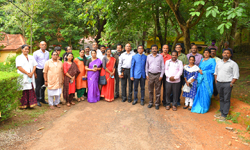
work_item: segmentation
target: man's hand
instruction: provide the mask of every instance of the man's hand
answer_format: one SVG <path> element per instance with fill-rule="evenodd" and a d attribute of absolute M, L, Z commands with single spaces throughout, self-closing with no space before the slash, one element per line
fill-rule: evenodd
<path fill-rule="evenodd" d="M 171 76 L 170 79 L 170 81 L 175 81 L 174 76 Z"/>
<path fill-rule="evenodd" d="M 48 86 L 48 82 L 45 82 L 45 86 Z"/>
<path fill-rule="evenodd" d="M 133 81 L 134 79 L 134 77 L 129 78 Z"/>
<path fill-rule="evenodd" d="M 30 73 L 27 74 L 29 78 L 32 78 L 32 74 Z"/>
<path fill-rule="evenodd" d="M 35 78 L 37 78 L 37 74 L 35 73 L 34 72 Z"/>
<path fill-rule="evenodd" d="M 119 78 L 123 78 L 123 76 L 121 75 L 119 75 Z"/>
<path fill-rule="evenodd" d="M 145 77 L 148 79 L 146 80 L 149 80 L 149 76 Z"/>
<path fill-rule="evenodd" d="M 161 81 L 163 77 L 159 77 L 159 81 Z"/>

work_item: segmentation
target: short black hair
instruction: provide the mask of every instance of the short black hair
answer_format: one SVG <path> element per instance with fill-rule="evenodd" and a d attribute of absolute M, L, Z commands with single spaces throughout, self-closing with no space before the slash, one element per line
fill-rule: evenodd
<path fill-rule="evenodd" d="M 150 54 L 150 48 L 146 48 L 145 52 L 146 50 L 146 54 L 148 51 Z"/>
<path fill-rule="evenodd" d="M 190 43 L 194 45 L 196 44 L 194 43 Z"/>
<path fill-rule="evenodd" d="M 95 51 L 97 50 L 92 50 L 91 53 L 92 55 L 92 52 L 98 53 Z"/>
<path fill-rule="evenodd" d="M 231 48 L 227 48 L 226 50 L 225 48 L 223 52 L 227 50 L 230 51 L 231 55 L 233 54 L 233 50 Z"/>
<path fill-rule="evenodd" d="M 178 56 L 178 52 L 175 50 L 174 49 L 171 53 L 172 56 L 173 53 L 177 53 L 177 57 Z"/>
<path fill-rule="evenodd" d="M 211 50 L 215 50 L 216 52 L 216 48 L 210 48 L 210 52 Z"/>
<path fill-rule="evenodd" d="M 181 46 L 182 50 L 183 48 L 181 43 L 177 43 L 175 46 L 176 49 L 176 46 L 179 46 L 177 45 Z"/>
<path fill-rule="evenodd" d="M 158 45 L 154 44 L 152 45 L 151 46 L 151 50 L 153 47 L 157 47 L 158 50 Z"/>
<path fill-rule="evenodd" d="M 192 58 L 194 58 L 194 62 L 195 60 L 195 56 L 190 56 L 189 59 Z"/>
<path fill-rule="evenodd" d="M 141 46 L 142 46 L 144 50 L 144 46 L 143 45 L 139 45 L 138 44 L 137 49 Z"/>
<path fill-rule="evenodd" d="M 205 49 L 203 52 L 204 55 L 205 51 L 209 51 L 207 52 L 211 53 L 211 50 L 209 49 Z"/>
<path fill-rule="evenodd" d="M 61 47 L 57 46 L 54 48 L 54 51 L 61 51 Z"/>
<path fill-rule="evenodd" d="M 51 54 L 51 56 L 55 53 L 57 53 L 58 54 L 55 49 Z"/>
<path fill-rule="evenodd" d="M 110 50 L 110 52 L 112 52 L 110 48 L 108 48 L 107 47 L 106 52 Z"/>
<path fill-rule="evenodd" d="M 72 48 L 70 47 L 72 46 L 66 46 L 65 49 L 66 52 L 68 48 L 68 47 Z"/>
<path fill-rule="evenodd" d="M 106 46 L 102 45 L 101 44 L 100 49 L 102 47 L 106 48 Z"/>
<path fill-rule="evenodd" d="M 21 48 L 24 49 L 25 47 L 29 47 L 30 50 L 30 46 L 26 44 L 22 45 Z"/>
<path fill-rule="evenodd" d="M 215 38 L 213 41 L 212 39 L 212 42 L 216 42 Z"/>
<path fill-rule="evenodd" d="M 89 45 L 88 47 L 87 45 L 85 49 L 88 48 L 90 49 Z"/>
<path fill-rule="evenodd" d="M 71 61 L 73 62 L 74 58 L 74 57 L 73 53 L 70 52 L 66 54 L 66 58 L 65 61 L 68 61 L 68 57 L 67 59 L 68 55 L 72 54 L 73 58 Z"/>
<path fill-rule="evenodd" d="M 117 44 L 117 46 L 121 46 L 122 49 L 123 47 L 123 45 L 121 44 Z"/>

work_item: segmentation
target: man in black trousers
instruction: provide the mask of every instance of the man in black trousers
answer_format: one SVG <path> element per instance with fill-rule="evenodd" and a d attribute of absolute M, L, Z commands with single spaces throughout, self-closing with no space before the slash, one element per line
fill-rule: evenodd
<path fill-rule="evenodd" d="M 46 42 L 42 41 L 39 46 L 40 48 L 40 49 L 34 52 L 33 55 L 33 56 L 37 63 L 35 76 L 36 80 L 35 79 L 36 85 L 35 91 L 36 93 L 37 101 L 37 105 L 41 107 L 40 101 L 41 102 L 45 104 L 48 104 L 45 100 L 44 96 L 45 88 L 44 88 L 41 90 L 42 85 L 46 85 L 45 84 L 47 81 L 44 80 L 43 72 L 44 66 L 46 61 L 49 60 L 49 52 L 46 50 L 47 46 Z"/>
<path fill-rule="evenodd" d="M 119 98 L 119 83 L 120 79 L 118 74 L 118 70 L 117 67 L 118 69 L 119 58 L 122 53 L 123 45 L 119 44 L 117 44 L 117 50 L 114 54 L 114 58 L 116 59 L 115 67 L 116 65 L 115 74 L 115 98 L 114 96 L 115 100 L 117 98 Z"/>
<path fill-rule="evenodd" d="M 127 80 L 129 84 L 129 92 L 128 101 L 129 103 L 132 102 L 132 97 L 133 85 L 133 81 L 131 81 L 130 76 L 130 71 L 132 59 L 132 57 L 134 54 L 135 53 L 131 51 L 131 46 L 128 42 L 125 47 L 126 52 L 122 53 L 120 57 L 119 56 L 119 61 L 118 70 L 119 78 L 121 78 L 122 92 L 122 102 L 125 102 L 127 99 Z"/>

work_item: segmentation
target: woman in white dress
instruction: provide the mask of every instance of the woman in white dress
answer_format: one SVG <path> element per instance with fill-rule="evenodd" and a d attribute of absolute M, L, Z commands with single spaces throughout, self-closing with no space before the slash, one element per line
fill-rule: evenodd
<path fill-rule="evenodd" d="M 22 45 L 22 54 L 16 57 L 16 68 L 18 69 L 17 72 L 23 76 L 22 85 L 23 95 L 21 99 L 20 98 L 21 106 L 20 104 L 19 108 L 25 108 L 29 107 L 31 108 L 37 105 L 37 100 L 36 95 L 34 89 L 36 87 L 35 82 L 35 77 L 34 75 L 36 68 L 37 63 L 33 57 L 34 56 L 28 55 L 30 47 L 27 45 Z"/>

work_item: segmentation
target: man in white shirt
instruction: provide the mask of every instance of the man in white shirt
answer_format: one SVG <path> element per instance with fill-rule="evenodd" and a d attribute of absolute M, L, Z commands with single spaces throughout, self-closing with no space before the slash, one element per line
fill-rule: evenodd
<path fill-rule="evenodd" d="M 221 121 L 223 122 L 226 121 L 226 118 L 229 112 L 230 107 L 230 103 L 231 93 L 233 86 L 235 83 L 239 78 L 239 69 L 238 64 L 229 58 L 231 57 L 233 52 L 232 49 L 229 48 L 224 50 L 222 55 L 223 57 L 223 59 L 216 64 L 215 73 L 214 72 L 215 82 L 219 93 L 220 99 L 220 110 L 221 114 L 216 114 L 215 117 L 220 119 L 218 120 Z"/>
<path fill-rule="evenodd" d="M 93 42 L 92 46 L 93 50 L 96 50 L 97 54 L 97 56 L 102 54 L 100 50 L 99 48 L 98 50 L 98 46 L 97 42 Z M 89 53 L 90 57 L 91 55 L 91 50 Z"/>
<path fill-rule="evenodd" d="M 211 57 L 215 59 L 216 63 L 218 63 L 220 61 L 222 60 L 220 58 L 216 56 L 216 50 L 217 52 L 216 48 L 210 48 L 211 53 Z M 218 95 L 218 91 L 215 83 L 215 78 L 213 84 L 214 92 L 213 90 L 213 95 L 216 96 Z"/>
<path fill-rule="evenodd" d="M 118 70 L 119 78 L 121 78 L 122 94 L 122 102 L 125 102 L 127 99 L 127 79 L 129 83 L 129 93 L 128 100 L 129 104 L 132 100 L 133 83 L 130 78 L 130 71 L 132 59 L 132 56 L 136 54 L 134 53 L 132 53 L 131 50 L 131 46 L 128 42 L 125 47 L 126 52 L 122 53 L 120 57 L 119 58 Z"/>

